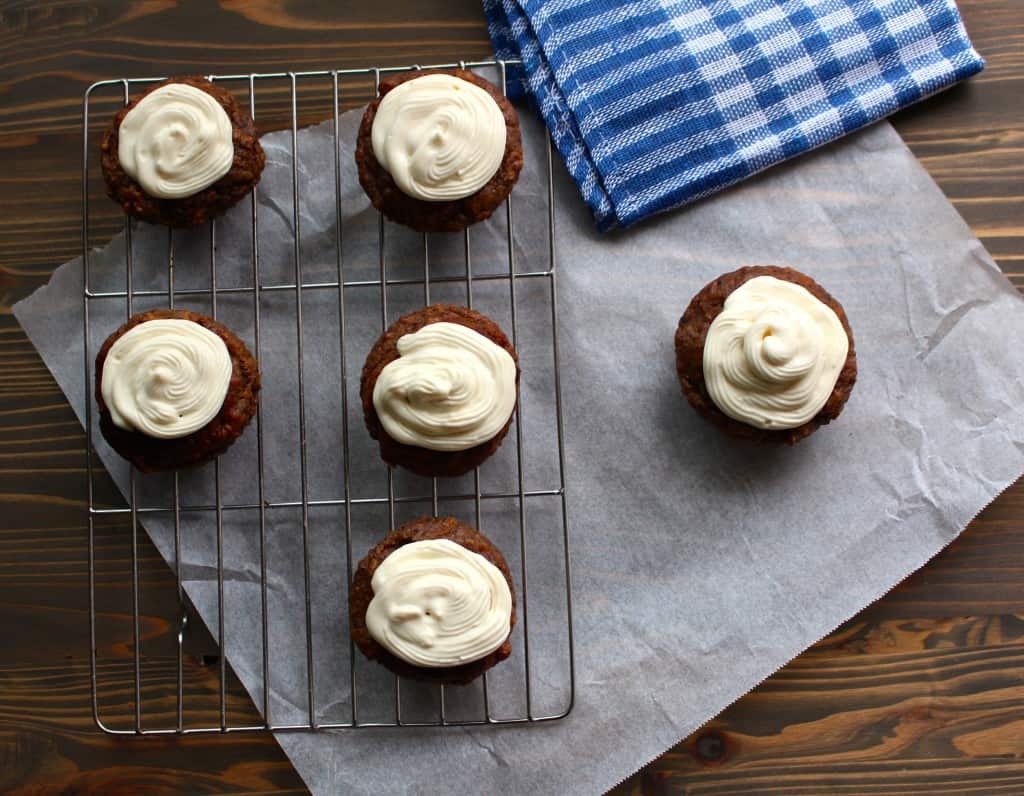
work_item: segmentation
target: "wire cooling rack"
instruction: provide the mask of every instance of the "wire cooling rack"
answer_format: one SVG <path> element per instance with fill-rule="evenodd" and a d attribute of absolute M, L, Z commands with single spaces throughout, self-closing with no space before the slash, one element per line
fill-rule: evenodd
<path fill-rule="evenodd" d="M 305 281 L 301 269 L 299 196 L 303 189 L 297 157 L 291 158 L 295 278 L 282 281 L 266 280 L 261 273 L 257 203 L 254 195 L 251 204 L 251 286 L 217 286 L 216 223 L 210 225 L 209 288 L 175 288 L 173 231 L 168 233 L 166 290 L 141 289 L 133 280 L 133 222 L 125 218 L 124 290 L 104 290 L 90 284 L 90 255 L 97 224 L 90 225 L 92 199 L 105 202 L 89 165 L 96 165 L 96 135 L 90 140 L 90 126 L 109 123 L 111 95 L 126 105 L 133 93 L 164 78 L 103 80 L 88 87 L 83 100 L 83 300 L 85 389 L 92 391 L 94 348 L 89 310 L 99 301 L 123 301 L 123 317 L 130 317 L 141 302 L 165 298 L 171 308 L 178 298 L 203 294 L 216 318 L 219 296 L 238 293 L 251 300 L 252 336 L 247 342 L 259 360 L 261 352 L 261 305 L 270 295 L 294 295 L 300 445 L 299 462 L 300 500 L 275 502 L 266 497 L 264 419 L 260 411 L 246 434 L 256 435 L 257 501 L 244 503 L 221 500 L 221 461 L 212 465 L 216 499 L 209 505 L 183 505 L 179 495 L 179 475 L 173 474 L 173 497 L 166 506 L 141 505 L 136 472 L 130 472 L 126 497 L 117 506 L 100 497 L 95 459 L 93 400 L 86 401 L 88 503 L 90 655 L 93 715 L 98 726 L 108 733 L 146 735 L 386 727 L 512 724 L 558 720 L 571 711 L 575 687 L 562 412 L 558 365 L 552 154 L 550 141 L 546 149 L 547 260 L 540 269 L 520 270 L 515 265 L 513 198 L 505 203 L 505 242 L 498 256 L 508 262 L 504 273 L 475 274 L 468 230 L 463 234 L 464 274 L 432 277 L 429 236 L 423 235 L 422 274 L 413 278 L 389 276 L 385 253 L 388 224 L 378 219 L 379 268 L 374 279 L 349 279 L 342 251 L 342 167 L 339 124 L 343 86 L 349 78 L 365 81 L 367 91 L 378 88 L 381 76 L 421 66 L 210 76 L 217 83 L 233 87 L 254 118 L 260 119 L 257 96 L 272 80 L 286 88 L 271 95 L 290 117 L 291 153 L 297 152 L 300 106 L 310 96 L 296 88 L 314 78 L 328 86 L 314 106 L 332 112 L 337 225 L 336 279 Z M 341 719 L 323 720 L 318 709 L 310 583 L 310 508 L 333 506 L 344 515 L 344 568 L 350 581 L 358 554 L 353 547 L 353 509 L 368 505 L 385 508 L 394 528 L 396 503 L 421 501 L 437 515 L 441 501 L 465 501 L 474 508 L 477 528 L 487 504 L 500 501 L 518 515 L 519 605 L 525 703 L 519 713 L 500 715 L 492 708 L 497 686 L 483 676 L 480 715 L 455 718 L 447 712 L 445 686 L 436 686 L 436 713 L 422 721 L 403 716 L 402 681 L 395 677 L 393 715 L 382 719 L 361 716 L 360 701 L 367 699 L 355 677 L 357 653 L 349 640 L 350 710 Z M 349 381 L 346 377 L 346 292 L 355 289 L 379 290 L 380 321 L 386 327 L 390 318 L 388 306 L 393 289 L 422 287 L 422 303 L 427 306 L 441 283 L 464 284 L 466 305 L 474 307 L 474 287 L 485 281 L 506 291 L 514 346 L 520 338 L 521 300 L 516 291 L 525 281 L 543 284 L 551 310 L 546 357 L 553 375 L 552 400 L 556 419 L 557 477 L 545 489 L 525 489 L 522 400 L 517 404 L 514 434 L 516 488 L 498 492 L 482 490 L 479 468 L 473 475 L 473 491 L 439 497 L 438 479 L 422 479 L 430 493 L 396 497 L 394 473 L 387 468 L 386 493 L 355 498 L 350 481 L 350 444 L 354 434 L 367 432 L 348 423 Z M 263 721 L 229 722 L 227 687 L 229 673 L 224 655 L 219 656 L 218 689 L 205 695 L 213 704 L 189 705 L 184 684 L 187 603 L 182 584 L 182 513 L 199 514 L 215 529 L 217 614 L 209 629 L 215 640 L 224 639 L 233 619 L 225 610 L 224 515 L 235 510 L 250 510 L 258 523 L 262 689 L 251 695 L 261 710 Z M 307 485 L 306 386 L 301 348 L 312 340 L 303 324 L 303 295 L 311 291 L 336 291 L 340 336 L 344 477 L 338 496 L 312 500 Z M 305 634 L 305 686 L 309 702 L 302 721 L 272 721 L 272 655 L 302 655 L 271 648 L 268 608 L 268 575 L 273 553 L 267 542 L 268 515 L 282 508 L 301 511 Z M 564 606 L 558 608 L 564 628 L 568 688 L 560 710 L 536 710 L 530 687 L 545 665 L 530 658 L 530 608 L 528 597 L 528 503 L 536 497 L 557 501 L 559 546 L 564 557 L 557 578 L 564 581 Z M 153 689 L 148 683 L 140 605 L 140 526 L 151 515 L 173 518 L 174 546 L 169 562 L 176 576 L 179 605 L 175 674 Z M 103 686 L 97 640 L 97 523 L 118 518 L 130 522 L 129 547 L 130 630 L 112 642 L 130 658 L 131 678 L 109 688 Z M 436 65 L 428 68 L 492 68 L 498 71 L 502 90 L 507 91 L 508 60 Z M 102 708 L 120 699 L 122 723 L 104 715 Z M 201 715 L 203 722 L 185 721 L 186 714 Z M 127 593 L 121 609 L 128 616 Z"/>

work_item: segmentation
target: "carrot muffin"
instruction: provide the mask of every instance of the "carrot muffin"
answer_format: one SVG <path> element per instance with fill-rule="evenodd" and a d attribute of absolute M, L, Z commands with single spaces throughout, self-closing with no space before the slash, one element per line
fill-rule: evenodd
<path fill-rule="evenodd" d="M 676 368 L 686 398 L 699 413 L 731 436 L 767 443 L 794 444 L 839 416 L 852 390 L 858 372 L 852 332 L 842 305 L 811 278 L 790 268 L 774 266 L 752 266 L 727 273 L 705 286 L 692 300 L 679 322 L 675 336 Z"/>
<path fill-rule="evenodd" d="M 506 199 L 519 176 L 523 161 L 519 121 L 515 109 L 493 84 L 467 70 L 444 71 L 430 70 L 403 73 L 381 80 L 378 99 L 368 106 L 359 129 L 355 156 L 360 183 L 374 206 L 390 219 L 420 231 L 458 231 L 489 217 Z"/>
<path fill-rule="evenodd" d="M 107 338 L 96 358 L 96 397 L 99 407 L 101 432 L 112 448 L 143 472 L 175 469 L 201 464 L 224 452 L 240 436 L 256 410 L 260 378 L 255 360 L 240 339 L 223 325 L 201 314 L 180 310 L 155 310 L 137 314 Z"/>
<path fill-rule="evenodd" d="M 425 476 L 457 476 L 474 469 L 497 450 L 508 431 L 516 404 L 519 375 L 516 352 L 500 328 L 489 317 L 463 306 L 436 304 L 400 317 L 378 340 L 369 353 L 362 372 L 360 390 L 365 421 L 372 437 L 378 440 L 383 461 Z"/>
<path fill-rule="evenodd" d="M 356 646 L 369 658 L 402 676 L 433 683 L 460 684 L 469 682 L 511 655 L 510 633 L 516 618 L 513 580 L 503 554 L 485 535 L 453 518 L 421 517 L 390 532 L 359 564 L 351 584 L 349 604 L 351 635 Z"/>
<path fill-rule="evenodd" d="M 120 204 L 127 214 L 149 222 L 176 227 L 193 227 L 221 214 L 249 193 L 258 182 L 266 160 L 251 117 L 226 90 L 199 76 L 176 77 L 152 87 L 117 113 L 101 144 L 101 163 L 109 197 Z"/>

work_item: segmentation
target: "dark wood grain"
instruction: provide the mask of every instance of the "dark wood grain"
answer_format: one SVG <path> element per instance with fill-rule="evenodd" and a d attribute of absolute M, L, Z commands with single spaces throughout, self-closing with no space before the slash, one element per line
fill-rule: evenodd
<path fill-rule="evenodd" d="M 490 51 L 477 0 L 379 0 L 371 4 L 254 0 L 54 2 L 0 4 L 0 435 L 0 769 L 0 794 L 293 793 L 306 790 L 270 735 L 125 740 L 106 736 L 93 727 L 89 702 L 83 434 L 61 392 L 10 314 L 9 305 L 45 281 L 56 266 L 79 253 L 81 95 L 94 80 L 192 71 L 227 72 L 293 70 L 475 58 Z M 1020 482 L 989 507 L 954 544 L 906 582 L 772 677 L 705 727 L 616 789 L 616 794 L 1024 794 L 1024 487 Z M 972 81 L 900 114 L 894 121 L 908 143 L 1014 282 L 1024 288 L 1024 18 L 1018 0 L 962 0 L 962 12 L 989 69 Z M 157 553 L 140 535 L 147 693 L 164 693 L 174 678 L 175 581 Z M 99 526 L 99 600 L 111 628 L 128 621 L 115 593 L 126 585 L 125 526 L 112 521 Z M 217 694 L 219 670 L 214 641 L 193 626 L 186 643 L 185 686 L 190 695 Z M 102 676 L 111 684 L 131 682 L 130 648 L 104 643 Z M 284 124 L 287 94 L 270 91 L 261 100 L 258 122 L 264 131 Z M 233 720 L 252 715 L 253 708 L 230 675 L 228 703 Z M 110 709 L 131 709 L 131 695 L 115 693 Z M 327 113 L 312 104 L 307 121 Z M 357 92 L 342 99 L 347 105 L 362 101 Z"/>

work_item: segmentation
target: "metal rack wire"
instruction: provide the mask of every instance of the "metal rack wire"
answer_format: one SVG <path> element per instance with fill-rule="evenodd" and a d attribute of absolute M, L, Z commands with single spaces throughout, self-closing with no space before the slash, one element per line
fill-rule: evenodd
<path fill-rule="evenodd" d="M 133 281 L 133 223 L 125 217 L 125 290 L 95 290 L 90 283 L 90 101 L 98 91 L 120 89 L 126 105 L 133 90 L 164 78 L 103 80 L 86 89 L 83 105 L 83 196 L 82 200 L 84 368 L 87 391 L 93 383 L 90 308 L 97 299 L 124 300 L 125 318 L 133 315 L 135 299 L 165 296 L 172 309 L 177 297 L 199 295 L 209 299 L 212 317 L 217 318 L 219 296 L 230 294 L 250 295 L 253 326 L 252 351 L 261 358 L 261 296 L 282 292 L 294 294 L 300 440 L 299 463 L 300 500 L 269 501 L 266 497 L 264 420 L 259 408 L 249 433 L 256 436 L 257 501 L 230 502 L 222 499 L 220 461 L 213 463 L 213 504 L 182 505 L 177 472 L 173 475 L 170 506 L 142 506 L 138 500 L 136 472 L 130 473 L 124 506 L 97 505 L 93 402 L 86 401 L 90 654 L 93 716 L 98 726 L 108 733 L 144 735 L 335 729 L 372 727 L 513 724 L 559 720 L 571 711 L 574 695 L 572 612 L 565 488 L 565 462 L 557 329 L 552 154 L 550 142 L 546 150 L 548 261 L 543 269 L 518 271 L 515 263 L 513 200 L 505 203 L 507 272 L 474 275 L 469 231 L 463 233 L 465 273 L 461 276 L 432 277 L 430 239 L 423 235 L 422 275 L 415 278 L 388 277 L 385 247 L 387 225 L 381 216 L 377 223 L 378 273 L 375 279 L 349 279 L 342 253 L 342 150 L 339 132 L 340 79 L 355 76 L 373 80 L 375 89 L 384 74 L 422 68 L 412 66 L 321 71 L 209 76 L 215 82 L 241 81 L 248 90 L 249 112 L 257 119 L 257 87 L 269 79 L 289 81 L 294 281 L 265 282 L 261 275 L 257 202 L 251 197 L 252 287 L 217 286 L 216 222 L 211 222 L 209 288 L 175 288 L 175 243 L 172 229 L 167 236 L 167 290 L 137 289 Z M 318 720 L 312 622 L 310 551 L 310 508 L 333 505 L 343 511 L 348 583 L 354 574 L 353 506 L 384 505 L 394 528 L 396 505 L 408 501 L 428 501 L 436 517 L 441 501 L 471 501 L 479 528 L 483 506 L 492 501 L 514 501 L 518 515 L 521 571 L 520 609 L 524 663 L 525 709 L 521 715 L 499 716 L 492 713 L 487 675 L 482 678 L 483 716 L 455 720 L 446 713 L 445 686 L 438 686 L 436 719 L 414 722 L 402 716 L 402 681 L 395 677 L 394 720 L 367 720 L 360 715 L 354 644 L 349 639 L 351 708 L 347 721 Z M 557 481 L 544 489 L 527 490 L 524 474 L 523 414 L 517 402 L 514 435 L 517 480 L 515 490 L 482 492 L 479 468 L 473 475 L 473 491 L 439 496 L 438 478 L 432 480 L 430 495 L 396 496 L 394 474 L 388 467 L 386 494 L 354 498 L 351 481 L 345 290 L 378 287 L 382 326 L 387 327 L 389 292 L 393 287 L 422 285 L 423 305 L 430 305 L 432 286 L 453 281 L 464 284 L 467 306 L 474 307 L 474 284 L 483 281 L 507 286 L 513 346 L 518 344 L 520 307 L 517 285 L 525 280 L 542 280 L 549 298 L 551 330 L 549 344 L 557 434 Z M 186 597 L 182 583 L 182 512 L 208 515 L 216 530 L 217 607 L 215 639 L 225 639 L 225 613 L 224 513 L 242 510 L 255 511 L 258 517 L 262 666 L 262 696 L 263 721 L 234 724 L 228 720 L 226 659 L 219 656 L 217 722 L 186 726 L 183 657 Z M 564 569 L 568 686 L 563 710 L 537 713 L 532 703 L 527 558 L 527 501 L 535 496 L 558 500 Z M 268 607 L 268 574 L 267 513 L 280 507 L 301 511 L 302 536 L 307 712 L 304 721 L 276 723 L 271 718 L 271 652 Z M 306 391 L 303 363 L 303 293 L 322 290 L 337 292 L 342 409 L 343 481 L 340 496 L 311 499 L 307 477 Z M 173 518 L 174 540 L 172 560 L 181 612 L 176 648 L 175 721 L 169 726 L 152 726 L 144 721 L 140 595 L 139 528 L 145 517 L 155 514 Z M 297 80 L 322 77 L 332 85 L 336 235 L 336 279 L 304 282 L 301 267 L 298 149 L 299 122 Z M 96 521 L 107 514 L 127 518 L 130 524 L 130 565 L 133 720 L 130 727 L 112 727 L 101 714 L 97 643 L 97 574 Z M 506 92 L 511 61 L 481 61 L 444 64 L 424 68 L 496 68 Z"/>

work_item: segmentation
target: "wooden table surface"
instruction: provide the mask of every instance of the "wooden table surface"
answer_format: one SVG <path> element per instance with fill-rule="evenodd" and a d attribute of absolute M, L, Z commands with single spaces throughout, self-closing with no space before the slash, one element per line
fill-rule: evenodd
<path fill-rule="evenodd" d="M 489 47 L 478 0 L 376 0 L 353 12 L 334 2 L 120 0 L 90 2 L 0 2 L 0 468 L 0 792 L 17 794 L 302 793 L 304 785 L 269 733 L 197 738 L 114 739 L 93 728 L 89 702 L 83 433 L 62 394 L 10 312 L 10 305 L 46 281 L 55 266 L 79 254 L 81 95 L 94 80 L 196 71 L 227 73 L 428 62 L 486 56 Z M 981 514 L 957 541 L 919 572 L 777 673 L 709 724 L 615 789 L 616 794 L 1023 794 L 1024 781 L 1024 482 L 1018 482 Z M 1024 23 L 1021 0 L 961 0 L 966 24 L 989 69 L 969 82 L 898 115 L 893 123 L 1012 280 L 1024 289 Z M 174 578 L 147 543 L 143 547 L 147 643 L 170 637 L 173 625 L 159 610 L 174 601 Z M 217 681 L 216 648 L 196 632 L 185 665 L 201 688 Z M 125 530 L 112 524 L 100 528 L 100 546 Z M 125 585 L 108 572 L 99 592 Z M 232 697 L 232 710 L 251 710 L 245 699 Z M 106 650 L 127 665 L 129 649 Z"/>

